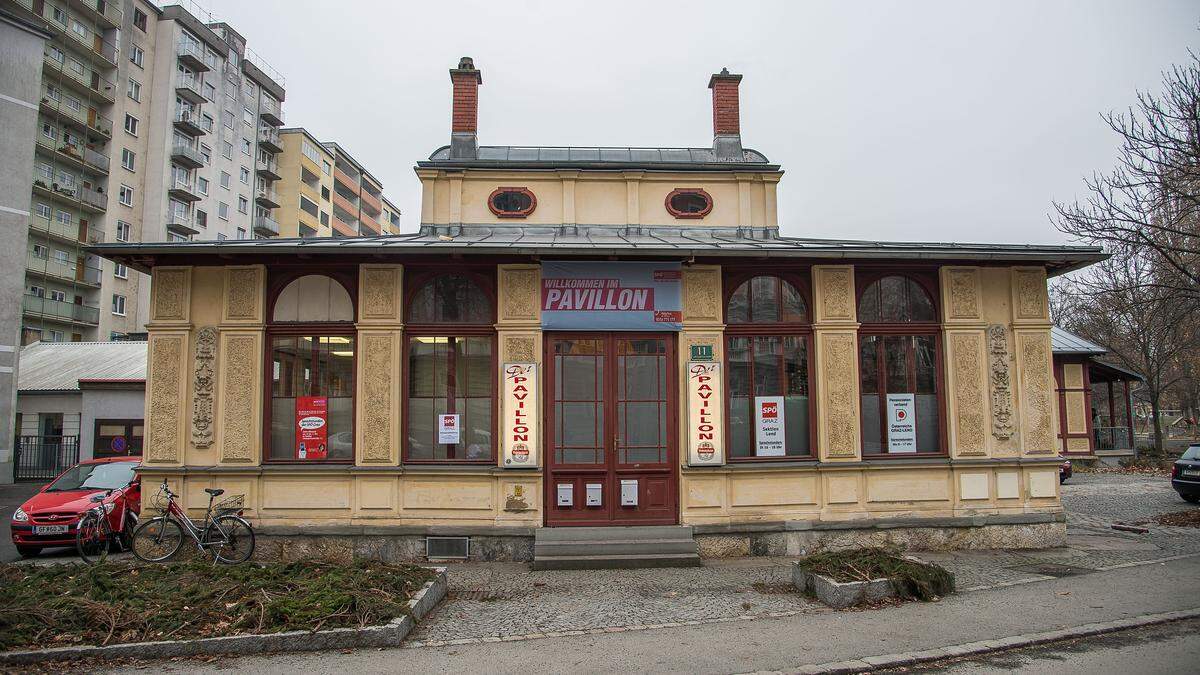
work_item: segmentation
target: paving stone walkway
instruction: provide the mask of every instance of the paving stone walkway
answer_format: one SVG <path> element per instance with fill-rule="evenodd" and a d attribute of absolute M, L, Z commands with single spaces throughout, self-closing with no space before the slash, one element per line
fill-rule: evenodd
<path fill-rule="evenodd" d="M 700 568 L 582 571 L 530 571 L 527 565 L 516 563 L 471 563 L 450 565 L 450 593 L 446 601 L 414 632 L 406 647 L 533 639 L 563 635 L 651 629 L 669 625 L 698 625 L 832 611 L 805 599 L 791 587 L 789 558 L 747 558 L 710 561 Z M 1150 526 L 1147 535 L 1113 531 L 1110 524 L 1148 519 L 1157 514 L 1194 508 L 1178 498 L 1163 477 L 1079 473 L 1063 487 L 1063 500 L 1068 516 L 1068 547 L 1033 551 L 974 551 L 917 554 L 923 559 L 936 562 L 955 572 L 958 588 L 964 591 L 1026 583 L 1097 570 L 1129 567 L 1134 575 L 1139 565 L 1200 553 L 1200 529 Z"/>

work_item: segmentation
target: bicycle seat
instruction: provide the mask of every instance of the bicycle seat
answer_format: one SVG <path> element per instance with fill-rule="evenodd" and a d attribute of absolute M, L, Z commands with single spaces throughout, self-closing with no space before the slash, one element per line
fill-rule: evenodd
<path fill-rule="evenodd" d="M 203 490 L 210 495 L 214 497 L 222 495 L 225 491 L 222 489 L 207 488 Z"/>

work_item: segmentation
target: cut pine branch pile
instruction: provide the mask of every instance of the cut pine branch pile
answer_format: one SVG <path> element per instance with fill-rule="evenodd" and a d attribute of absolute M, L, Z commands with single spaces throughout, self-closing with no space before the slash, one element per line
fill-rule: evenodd
<path fill-rule="evenodd" d="M 894 588 L 899 598 L 933 601 L 954 591 L 954 577 L 952 573 L 939 566 L 914 560 L 903 556 L 897 551 L 885 548 L 864 548 L 841 551 L 834 551 L 814 554 L 802 559 L 798 563 L 800 567 L 809 572 L 822 575 L 841 583 L 887 578 L 892 580 Z"/>
<path fill-rule="evenodd" d="M 407 602 L 435 573 L 419 567 L 360 560 L 349 564 L 310 560 L 298 562 L 225 566 L 199 561 L 168 565 L 141 566 L 124 563 L 96 565 L 0 565 L 0 650 L 19 650 L 79 645 L 104 645 L 133 642 L 204 638 L 230 635 L 382 625 L 408 612 Z"/>

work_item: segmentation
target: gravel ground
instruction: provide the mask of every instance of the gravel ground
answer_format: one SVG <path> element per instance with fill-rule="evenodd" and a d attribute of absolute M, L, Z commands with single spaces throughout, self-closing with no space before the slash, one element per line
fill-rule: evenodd
<path fill-rule="evenodd" d="M 1077 473 L 1062 486 L 1062 500 L 1069 517 L 1079 515 L 1106 518 L 1113 522 L 1129 522 L 1149 519 L 1158 514 L 1195 508 L 1182 500 L 1171 487 L 1167 477 L 1105 473 Z"/>

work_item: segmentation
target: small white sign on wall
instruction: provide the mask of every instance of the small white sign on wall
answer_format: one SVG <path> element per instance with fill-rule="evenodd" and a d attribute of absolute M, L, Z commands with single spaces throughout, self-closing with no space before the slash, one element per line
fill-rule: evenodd
<path fill-rule="evenodd" d="M 438 414 L 438 442 L 441 444 L 459 444 L 461 440 L 460 415 L 456 414 Z"/>
<path fill-rule="evenodd" d="M 889 453 L 917 453 L 916 440 L 915 398 L 914 394 L 887 394 L 888 444 Z"/>
<path fill-rule="evenodd" d="M 756 444 L 756 456 L 764 457 L 785 456 L 785 431 L 784 396 L 760 396 L 755 398 Z"/>

